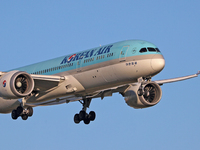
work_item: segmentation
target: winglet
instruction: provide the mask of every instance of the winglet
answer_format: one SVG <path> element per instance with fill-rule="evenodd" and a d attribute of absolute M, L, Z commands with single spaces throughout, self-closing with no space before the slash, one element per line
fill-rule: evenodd
<path fill-rule="evenodd" d="M 196 75 L 199 75 L 200 73 L 200 71 L 198 71 Z"/>

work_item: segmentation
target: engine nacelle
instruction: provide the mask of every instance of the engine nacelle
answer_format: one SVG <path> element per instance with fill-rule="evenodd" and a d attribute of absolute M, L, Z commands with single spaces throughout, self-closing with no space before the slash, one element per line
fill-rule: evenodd
<path fill-rule="evenodd" d="M 2 97 L 6 99 L 13 99 L 20 98 L 30 95 L 34 88 L 34 81 L 30 75 L 28 73 L 20 71 L 11 71 L 3 75 L 0 79 L 0 97 Z"/>
<path fill-rule="evenodd" d="M 140 91 L 139 92 L 140 86 L 140 84 L 131 85 L 125 92 L 124 95 L 126 103 L 130 106 L 134 108 L 144 108 L 153 106 L 157 104 L 160 100 L 162 96 L 162 91 L 160 87 L 157 83 L 153 82 L 151 82 L 144 85 L 143 86 L 143 90 L 142 95 Z"/>

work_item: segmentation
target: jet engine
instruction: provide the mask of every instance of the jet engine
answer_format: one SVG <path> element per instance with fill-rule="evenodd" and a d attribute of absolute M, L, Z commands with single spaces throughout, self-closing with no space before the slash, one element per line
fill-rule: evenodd
<path fill-rule="evenodd" d="M 29 95 L 33 91 L 34 85 L 34 81 L 30 75 L 28 73 L 20 71 L 11 71 L 7 73 L 5 73 L 2 77 L 1 75 L 0 82 L 0 97 L 3 97 L 5 99 L 15 99 L 24 97 Z"/>
<path fill-rule="evenodd" d="M 134 108 L 144 108 L 153 106 L 157 104 L 160 100 L 162 96 L 162 91 L 160 87 L 157 83 L 153 82 L 150 82 L 141 86 L 141 84 L 134 84 L 130 85 L 130 87 L 125 90 L 124 95 L 126 103 L 130 106 Z"/>

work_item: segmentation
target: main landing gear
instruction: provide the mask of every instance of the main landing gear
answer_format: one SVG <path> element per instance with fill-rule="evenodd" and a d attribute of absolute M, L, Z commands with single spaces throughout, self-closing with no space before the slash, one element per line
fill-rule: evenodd
<path fill-rule="evenodd" d="M 16 120 L 20 115 L 22 119 L 22 120 L 26 120 L 29 118 L 27 117 L 31 117 L 33 114 L 33 108 L 29 106 L 29 107 L 26 108 L 28 109 L 24 109 L 22 106 L 18 106 L 17 109 L 13 110 L 11 114 L 12 119 Z"/>
<path fill-rule="evenodd" d="M 75 114 L 74 119 L 74 121 L 76 124 L 81 123 L 79 122 L 83 120 L 85 124 L 89 124 L 91 122 L 89 121 L 94 121 L 96 117 L 96 115 L 94 111 L 90 111 L 90 113 L 88 114 L 86 113 L 87 107 L 88 109 L 92 99 L 90 98 L 85 98 L 84 97 L 83 102 L 79 101 L 82 103 L 83 107 L 81 111 L 80 110 L 79 114 Z"/>

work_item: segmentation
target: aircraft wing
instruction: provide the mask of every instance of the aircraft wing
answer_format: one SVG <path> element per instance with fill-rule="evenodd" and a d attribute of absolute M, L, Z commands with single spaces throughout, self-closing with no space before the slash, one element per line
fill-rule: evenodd
<path fill-rule="evenodd" d="M 37 106 L 43 106 L 56 105 L 66 103 L 72 102 L 79 101 L 83 100 L 83 97 L 79 97 L 74 95 L 69 95 L 69 96 L 53 99 L 49 100 L 49 101 L 34 103 L 28 103 L 25 105 L 34 107 Z M 87 96 L 85 97 L 88 98 L 99 98 L 99 96 L 102 100 L 104 97 L 111 96 L 113 95 L 111 94 L 118 92 L 122 92 L 130 86 L 131 85 L 126 84 L 124 85 L 118 86 L 110 88 L 100 90 L 95 92 L 96 93 L 91 93 Z"/>
<path fill-rule="evenodd" d="M 39 90 L 44 91 L 52 88 L 56 86 L 63 80 L 65 80 L 65 78 L 60 76 L 46 75 L 35 75 L 31 74 L 31 76 L 34 80 L 35 84 L 35 90 Z"/>
<path fill-rule="evenodd" d="M 36 87 L 42 90 L 47 89 L 51 87 L 57 86 L 63 79 L 64 81 L 64 77 L 58 76 L 40 75 L 31 75 L 35 81 Z M 70 96 L 63 97 L 49 100 L 49 101 L 42 102 L 31 104 L 32 103 L 27 103 L 28 106 L 33 106 L 31 107 L 38 106 L 43 106 L 56 105 L 66 103 L 83 100 L 83 98 L 82 97 L 78 97 L 74 95 L 70 95 Z M 125 85 L 118 86 L 110 88 L 104 89 L 94 92 L 96 93 L 91 93 L 85 98 L 99 98 L 99 96 L 102 100 L 103 98 L 108 96 L 112 96 L 112 94 L 117 92 L 121 93 L 122 92 L 130 86 L 129 84 L 125 84 Z M 200 71 L 196 72 L 198 73 L 192 75 L 181 77 L 169 79 L 153 81 L 160 85 L 162 85 L 166 83 L 170 83 L 184 80 L 196 77 L 200 74 Z"/>
<path fill-rule="evenodd" d="M 170 83 L 184 80 L 196 77 L 200 74 L 200 71 L 196 72 L 198 73 L 192 75 L 181 77 L 169 79 L 161 80 L 153 81 L 160 85 L 162 85 L 166 83 Z"/>

